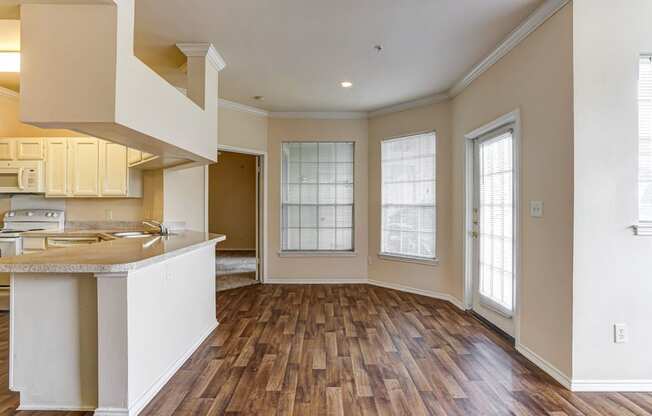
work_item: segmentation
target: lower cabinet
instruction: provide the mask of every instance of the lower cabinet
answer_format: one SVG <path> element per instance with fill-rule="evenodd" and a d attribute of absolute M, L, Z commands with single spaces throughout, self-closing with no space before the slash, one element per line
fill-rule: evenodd
<path fill-rule="evenodd" d="M 134 171 L 128 167 L 128 151 L 125 146 L 90 137 L 78 138 L 48 138 L 46 145 L 46 196 L 51 197 L 142 197 L 142 172 Z"/>

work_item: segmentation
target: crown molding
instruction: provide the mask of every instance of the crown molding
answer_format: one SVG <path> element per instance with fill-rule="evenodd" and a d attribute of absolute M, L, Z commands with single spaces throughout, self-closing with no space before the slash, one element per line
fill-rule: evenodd
<path fill-rule="evenodd" d="M 513 31 L 486 57 L 472 68 L 471 71 L 464 76 L 449 89 L 448 95 L 452 98 L 458 95 L 476 79 L 502 58 L 506 55 L 522 42 L 527 36 L 533 32 L 558 11 L 567 4 L 571 0 L 546 0 L 543 4 L 536 9 L 532 14 Z"/>
<path fill-rule="evenodd" d="M 292 119 L 328 119 L 332 120 L 355 119 L 367 119 L 368 113 L 366 112 L 269 112 L 269 118 Z"/>
<path fill-rule="evenodd" d="M 415 100 L 409 101 L 386 107 L 375 110 L 368 113 L 368 118 L 373 118 L 379 116 L 398 112 L 429 105 L 445 101 L 449 99 L 449 95 L 444 93 L 445 94 L 435 94 L 430 96 Z"/>
<path fill-rule="evenodd" d="M 19 99 L 19 93 L 10 89 L 2 87 L 0 87 L 0 96 L 1 96 L 17 100 Z"/>
<path fill-rule="evenodd" d="M 221 108 L 225 108 L 230 109 L 236 111 L 254 114 L 260 116 L 267 117 L 269 116 L 269 112 L 265 110 L 254 107 L 223 99 L 220 98 L 217 105 Z"/>
<path fill-rule="evenodd" d="M 219 71 L 225 68 L 226 63 L 219 53 L 211 43 L 177 43 L 176 45 L 179 50 L 188 57 L 206 57 L 207 61 Z"/>

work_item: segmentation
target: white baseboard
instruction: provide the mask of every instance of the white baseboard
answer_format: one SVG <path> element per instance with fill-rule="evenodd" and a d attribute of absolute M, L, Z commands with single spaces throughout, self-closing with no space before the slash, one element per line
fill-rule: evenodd
<path fill-rule="evenodd" d="M 167 370 L 157 381 L 132 404 L 128 410 L 127 416 L 133 416 L 138 414 L 154 397 L 190 357 L 205 340 L 218 326 L 218 322 L 216 321 L 211 324 L 183 355 L 174 363 Z M 99 416 L 103 415 L 110 416 L 121 415 L 124 413 L 101 413 L 99 414 L 96 412 L 95 416 Z M 109 409 L 110 411 L 114 410 L 117 411 L 121 409 Z"/>
<path fill-rule="evenodd" d="M 463 304 L 460 300 L 449 294 L 434 291 L 415 288 L 398 284 L 381 281 L 373 280 L 368 280 L 368 284 L 409 293 L 416 294 L 441 300 L 448 301 L 461 310 L 466 310 Z"/>
<path fill-rule="evenodd" d="M 345 278 L 284 278 L 266 277 L 264 281 L 265 284 L 303 284 L 301 285 L 310 284 L 368 284 L 368 279 L 364 278 L 357 278 L 353 277 L 349 278 L 343 277 Z"/>
<path fill-rule="evenodd" d="M 97 408 L 96 410 L 95 408 L 94 416 L 129 416 L 129 410 L 125 408 Z"/>
<path fill-rule="evenodd" d="M 515 349 L 522 355 L 558 382 L 564 387 L 570 390 L 571 388 L 571 378 L 534 352 L 522 344 L 516 344 Z"/>
<path fill-rule="evenodd" d="M 48 404 L 23 404 L 21 403 L 16 410 L 21 411 L 49 411 L 76 412 L 76 411 L 83 412 L 87 412 L 92 411 L 96 408 L 93 406 L 71 406 L 56 404 L 46 405 Z"/>
<path fill-rule="evenodd" d="M 571 391 L 578 392 L 652 392 L 652 380 L 573 380 L 571 384 Z"/>

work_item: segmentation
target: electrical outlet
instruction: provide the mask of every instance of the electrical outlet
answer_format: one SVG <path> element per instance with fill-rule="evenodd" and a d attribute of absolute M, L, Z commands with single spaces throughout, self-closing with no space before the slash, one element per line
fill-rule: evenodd
<path fill-rule="evenodd" d="M 105 212 L 105 219 L 108 220 L 112 220 L 113 218 L 113 214 L 111 209 L 106 209 Z"/>
<path fill-rule="evenodd" d="M 614 324 L 614 343 L 626 343 L 628 340 L 627 326 L 624 324 Z"/>
<path fill-rule="evenodd" d="M 544 205 L 543 201 L 530 201 L 530 216 L 535 218 L 539 218 L 543 217 L 543 205 Z"/>
<path fill-rule="evenodd" d="M 368 256 L 368 264 L 371 265 L 372 265 L 372 257 L 370 256 Z"/>

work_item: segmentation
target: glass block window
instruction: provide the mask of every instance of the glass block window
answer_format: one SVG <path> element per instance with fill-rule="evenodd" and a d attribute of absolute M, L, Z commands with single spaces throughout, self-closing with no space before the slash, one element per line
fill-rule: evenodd
<path fill-rule="evenodd" d="M 353 251 L 354 175 L 354 142 L 285 142 L 282 146 L 282 216 L 281 221 L 282 251 Z"/>
<path fill-rule="evenodd" d="M 381 144 L 382 197 L 381 216 L 381 254 L 423 259 L 433 259 L 437 256 L 435 251 L 436 239 L 436 143 L 435 132 L 385 140 Z"/>

